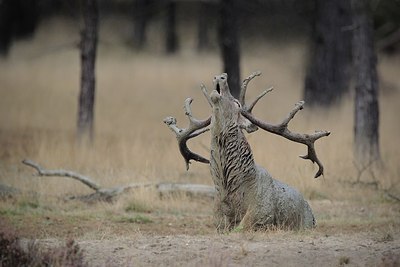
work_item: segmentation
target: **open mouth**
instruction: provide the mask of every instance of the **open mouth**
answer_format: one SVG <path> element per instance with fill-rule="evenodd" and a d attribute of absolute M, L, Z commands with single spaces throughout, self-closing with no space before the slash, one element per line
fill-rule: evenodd
<path fill-rule="evenodd" d="M 220 94 L 221 93 L 220 88 L 220 86 L 218 82 L 216 85 L 216 91 Z"/>

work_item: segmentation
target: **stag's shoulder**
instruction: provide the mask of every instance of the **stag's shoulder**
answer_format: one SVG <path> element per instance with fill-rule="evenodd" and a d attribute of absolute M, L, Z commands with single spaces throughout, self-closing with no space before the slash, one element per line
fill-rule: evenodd
<path fill-rule="evenodd" d="M 255 164 L 256 174 L 256 180 L 258 184 L 266 184 L 270 187 L 273 182 L 273 180 L 274 180 L 272 176 L 266 169 L 261 166 L 257 164 Z"/>

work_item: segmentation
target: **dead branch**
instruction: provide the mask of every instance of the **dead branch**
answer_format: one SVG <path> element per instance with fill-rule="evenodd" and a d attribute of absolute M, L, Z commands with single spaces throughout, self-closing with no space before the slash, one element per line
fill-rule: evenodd
<path fill-rule="evenodd" d="M 23 160 L 22 163 L 33 168 L 37 170 L 38 174 L 38 176 L 69 177 L 77 180 L 81 182 L 92 189 L 96 191 L 100 191 L 100 186 L 87 177 L 78 173 L 70 171 L 59 169 L 61 170 L 47 170 L 43 168 L 38 164 L 30 160 Z"/>
<path fill-rule="evenodd" d="M 390 193 L 386 190 L 385 189 L 385 193 L 389 198 L 393 198 L 392 199 L 397 201 L 400 202 L 400 197 L 394 195 Z"/>
<path fill-rule="evenodd" d="M 213 186 L 202 185 L 198 184 L 161 183 L 139 183 L 120 186 L 109 188 L 105 188 L 101 186 L 88 177 L 78 173 L 66 170 L 48 170 L 31 160 L 23 160 L 22 163 L 37 170 L 37 176 L 44 176 L 63 177 L 72 178 L 84 184 L 96 192 L 87 195 L 79 196 L 71 196 L 67 198 L 68 200 L 77 199 L 86 202 L 90 202 L 103 201 L 110 202 L 123 193 L 130 192 L 134 190 L 146 188 L 153 189 L 157 191 L 161 195 L 180 193 L 192 196 L 209 197 L 213 197 L 215 193 L 215 190 Z"/>

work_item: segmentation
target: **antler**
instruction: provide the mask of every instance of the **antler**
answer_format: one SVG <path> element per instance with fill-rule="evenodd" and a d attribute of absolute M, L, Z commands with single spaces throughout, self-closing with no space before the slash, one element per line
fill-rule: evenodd
<path fill-rule="evenodd" d="M 250 81 L 256 77 L 261 75 L 261 72 L 259 71 L 255 71 L 257 72 L 254 72 L 249 76 L 245 79 L 244 79 L 242 83 L 241 88 L 239 99 L 240 102 L 243 107 L 245 104 L 245 96 L 247 88 L 248 85 Z"/>
<path fill-rule="evenodd" d="M 176 118 L 172 117 L 168 117 L 164 119 L 164 123 L 175 133 L 179 145 L 179 149 L 181 154 L 185 160 L 187 171 L 189 168 L 190 160 L 194 159 L 193 160 L 204 163 L 209 163 L 209 160 L 189 150 L 186 143 L 188 140 L 201 134 L 209 130 L 210 129 L 206 128 L 211 122 L 211 115 L 208 119 L 202 120 L 198 120 L 192 116 L 191 104 L 193 100 L 192 98 L 186 98 L 184 107 L 185 113 L 189 120 L 189 124 L 187 128 L 180 128 L 176 126 L 177 122 Z M 202 87 L 202 90 L 205 90 L 205 88 Z"/>
<path fill-rule="evenodd" d="M 262 121 L 256 118 L 251 112 L 255 105 L 264 95 L 272 90 L 272 88 L 265 91 L 261 94 L 247 107 L 244 102 L 245 98 L 244 95 L 248 84 L 250 80 L 262 73 L 256 72 L 243 81 L 242 90 L 244 89 L 241 95 L 241 100 L 243 100 L 241 114 L 254 124 L 263 129 L 267 131 L 284 137 L 292 141 L 299 143 L 305 144 L 308 149 L 307 154 L 299 157 L 304 159 L 308 159 L 317 164 L 319 168 L 318 172 L 315 174 L 314 178 L 318 178 L 319 176 L 323 175 L 324 168 L 321 162 L 318 158 L 314 146 L 314 142 L 322 137 L 327 136 L 331 133 L 328 131 L 317 131 L 312 134 L 303 134 L 291 132 L 288 128 L 288 125 L 291 119 L 293 119 L 295 115 L 299 110 L 303 109 L 304 101 L 300 101 L 296 103 L 294 108 L 281 123 L 277 124 L 270 124 Z"/>

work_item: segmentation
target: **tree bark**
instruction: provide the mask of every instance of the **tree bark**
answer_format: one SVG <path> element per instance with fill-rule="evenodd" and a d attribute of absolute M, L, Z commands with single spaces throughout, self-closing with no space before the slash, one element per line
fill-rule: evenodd
<path fill-rule="evenodd" d="M 13 18 L 12 1 L 8 0 L 4 0 L 6 1 L 0 1 L 0 55 L 5 56 L 7 55 L 10 47 L 13 35 Z"/>
<path fill-rule="evenodd" d="M 352 62 L 351 53 L 351 37 L 352 33 L 350 28 L 351 24 L 351 3 L 347 0 L 316 0 L 315 12 L 313 24 L 311 51 L 310 59 L 305 80 L 304 97 L 307 104 L 313 106 L 329 107 L 340 101 L 343 95 L 348 92 L 351 75 L 350 71 Z"/>
<path fill-rule="evenodd" d="M 208 29 L 209 25 L 208 20 L 208 14 L 210 4 L 202 1 L 199 4 L 198 25 L 198 39 L 197 48 L 199 52 L 206 50 L 209 46 L 209 42 Z"/>
<path fill-rule="evenodd" d="M 239 46 L 238 25 L 238 0 L 221 0 L 219 10 L 219 40 L 223 63 L 224 72 L 228 74 L 228 81 L 231 93 L 235 98 L 239 99 L 240 91 L 241 78 L 240 77 L 240 50 Z"/>
<path fill-rule="evenodd" d="M 355 84 L 356 88 L 355 101 L 354 136 L 355 156 L 359 164 L 365 165 L 380 159 L 379 142 L 379 127 L 378 78 L 376 66 L 377 64 L 377 57 L 374 44 L 373 27 L 372 19 L 369 15 L 368 0 L 352 0 L 353 7 L 354 31 L 353 46 L 354 62 L 356 71 Z"/>
<path fill-rule="evenodd" d="M 83 20 L 84 24 L 81 36 L 81 86 L 79 98 L 78 125 L 78 137 L 81 141 L 83 137 L 88 137 L 91 141 L 93 138 L 94 110 L 95 90 L 95 66 L 98 32 L 98 11 L 97 0 L 83 0 Z"/>
<path fill-rule="evenodd" d="M 146 30 L 148 21 L 149 13 L 149 0 L 136 0 L 134 6 L 134 18 L 135 16 L 134 23 L 133 44 L 135 48 L 139 49 L 143 49 L 144 46 L 146 42 Z"/>
<path fill-rule="evenodd" d="M 36 29 L 37 24 L 38 20 L 38 0 L 2 0 L 0 3 L 0 56 L 7 56 L 9 50 L 11 46 L 12 42 L 14 38 L 29 38 L 33 36 Z"/>
<path fill-rule="evenodd" d="M 167 1 L 167 13 L 165 27 L 167 28 L 165 29 L 166 35 L 166 52 L 167 54 L 171 54 L 176 52 L 178 48 L 178 39 L 176 31 L 176 2 L 172 1 Z"/>

